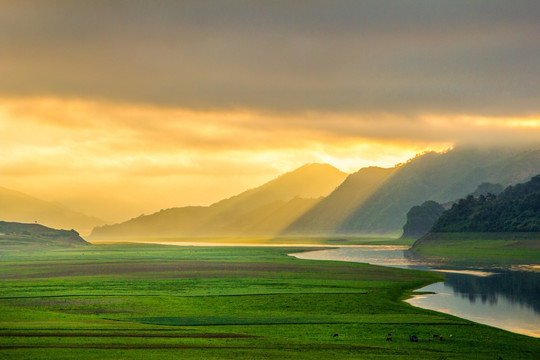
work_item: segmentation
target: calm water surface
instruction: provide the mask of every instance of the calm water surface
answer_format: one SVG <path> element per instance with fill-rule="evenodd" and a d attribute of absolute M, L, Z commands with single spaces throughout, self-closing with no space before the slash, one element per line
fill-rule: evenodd
<path fill-rule="evenodd" d="M 416 260 L 410 256 L 405 247 L 395 246 L 366 246 L 351 248 L 341 248 L 300 253 L 290 255 L 304 259 L 349 261 L 404 268 L 410 268 L 434 271 L 443 271 L 447 281 L 429 285 L 417 291 L 422 292 L 432 292 L 436 294 L 424 295 L 418 295 L 408 300 L 410 304 L 420 307 L 448 313 L 463 318 L 531 336 L 540 337 L 540 273 L 516 271 L 502 271 L 498 269 L 483 269 L 479 271 L 468 269 L 462 272 L 457 272 L 441 268 L 435 265 Z"/>

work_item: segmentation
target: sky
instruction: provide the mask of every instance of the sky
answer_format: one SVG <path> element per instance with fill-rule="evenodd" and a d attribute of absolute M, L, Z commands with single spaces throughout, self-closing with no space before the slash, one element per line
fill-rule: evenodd
<path fill-rule="evenodd" d="M 324 162 L 350 173 L 366 166 L 393 166 L 425 151 L 442 151 L 460 144 L 535 143 L 540 135 L 540 1 L 445 1 L 441 0 L 367 1 L 120 1 L 25 1 L 0 1 L 0 185 L 116 222 L 171 206 L 206 205 L 258 185 L 306 163 Z"/>

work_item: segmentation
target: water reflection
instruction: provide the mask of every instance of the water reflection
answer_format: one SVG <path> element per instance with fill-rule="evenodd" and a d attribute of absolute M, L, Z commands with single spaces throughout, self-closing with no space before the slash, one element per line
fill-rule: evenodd
<path fill-rule="evenodd" d="M 447 281 L 427 286 L 419 291 L 437 293 L 433 295 L 419 295 L 407 301 L 412 304 L 420 307 L 444 312 L 478 322 L 529 335 L 540 337 L 540 272 L 513 271 L 497 269 L 493 270 L 485 267 L 474 273 L 473 267 L 466 268 L 466 272 L 490 276 L 475 276 L 468 274 L 449 272 L 442 264 L 417 257 L 407 251 L 405 247 L 392 247 L 366 246 L 353 248 L 342 248 L 309 252 L 291 255 L 299 258 L 308 259 L 350 261 L 404 268 L 410 268 L 434 271 L 444 271 Z M 484 271 L 494 271 L 493 275 Z M 459 271 L 454 268 L 450 271 Z"/>
<path fill-rule="evenodd" d="M 536 313 L 540 313 L 540 273 L 507 271 L 505 272 L 486 277 L 479 277 L 456 274 L 446 274 L 447 281 L 445 283 L 451 287 L 453 292 L 468 300 L 473 303 L 479 301 L 485 304 L 496 305 L 501 297 L 508 301 L 513 305 L 525 306 L 533 309 Z"/>
<path fill-rule="evenodd" d="M 419 295 L 407 300 L 410 304 L 427 309 L 436 310 L 481 323 L 532 336 L 540 337 L 540 307 L 538 286 L 540 274 L 534 273 L 510 273 L 510 272 L 484 277 L 456 274 L 446 274 L 447 281 L 427 286 L 417 291 L 433 292 L 435 295 Z"/>

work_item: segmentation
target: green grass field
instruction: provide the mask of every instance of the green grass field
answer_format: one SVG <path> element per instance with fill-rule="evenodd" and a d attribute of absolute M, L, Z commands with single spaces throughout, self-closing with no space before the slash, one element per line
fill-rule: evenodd
<path fill-rule="evenodd" d="M 79 249 L 44 250 L 37 252 L 16 251 L 0 253 L 0 358 L 11 359 L 330 359 L 499 359 L 537 359 L 540 352 L 540 340 L 499 330 L 436 312 L 415 308 L 401 301 L 416 288 L 440 280 L 440 274 L 373 266 L 355 263 L 300 260 L 285 255 L 302 249 L 254 247 L 180 247 L 138 244 L 97 245 Z M 420 339 L 415 343 L 408 340 L 413 333 Z M 389 332 L 393 341 L 385 341 Z M 434 334 L 445 337 L 441 342 Z"/>
<path fill-rule="evenodd" d="M 429 258 L 438 258 L 442 259 L 447 263 L 453 263 L 458 264 L 463 263 L 481 265 L 487 264 L 494 265 L 540 264 L 540 236 L 536 233 L 437 233 L 429 235 L 413 247 L 414 254 Z"/>

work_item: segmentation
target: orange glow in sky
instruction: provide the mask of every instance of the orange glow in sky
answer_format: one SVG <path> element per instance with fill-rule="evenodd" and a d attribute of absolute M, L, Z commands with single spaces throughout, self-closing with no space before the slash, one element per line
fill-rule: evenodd
<path fill-rule="evenodd" d="M 5 136 L 0 145 L 0 151 L 5 155 L 0 160 L 3 186 L 25 192 L 37 197 L 59 202 L 75 209 L 115 221 L 164 208 L 176 206 L 209 204 L 259 185 L 283 173 L 312 162 L 329 163 L 346 172 L 354 172 L 365 166 L 391 167 L 412 157 L 417 153 L 429 150 L 441 151 L 450 147 L 451 142 L 409 141 L 403 139 L 369 138 L 343 130 L 350 125 L 350 116 L 311 114 L 284 117 L 246 112 L 196 112 L 181 109 L 51 98 L 2 98 L 0 102 L 0 128 Z M 321 127 L 321 119 L 334 125 Z M 367 126 L 373 127 L 370 119 Z"/>
<path fill-rule="evenodd" d="M 330 2 L 233 1 L 225 5 L 218 1 L 166 1 L 162 2 L 102 1 L 0 2 L 0 163 L 1 185 L 111 221 L 117 221 L 173 206 L 208 204 L 251 188 L 307 163 L 324 162 L 350 173 L 366 166 L 391 167 L 427 150 L 442 151 L 463 144 L 486 145 L 539 143 L 540 135 L 540 80 L 538 6 L 532 2 L 482 2 L 474 6 L 450 2 L 372 2 L 335 0 Z"/>
<path fill-rule="evenodd" d="M 537 119 L 479 119 L 430 117 L 411 123 L 382 115 L 385 121 L 348 114 L 319 114 L 313 113 L 282 116 L 244 112 L 196 112 L 183 109 L 52 98 L 2 98 L 0 102 L 0 128 L 5 135 L 0 145 L 1 153 L 10 155 L 0 159 L 3 186 L 67 205 L 75 209 L 115 221 L 173 206 L 206 205 L 259 185 L 279 175 L 307 163 L 319 162 L 331 164 L 345 172 L 352 173 L 366 166 L 391 167 L 425 151 L 442 151 L 453 146 L 452 138 L 465 139 L 489 132 L 489 139 L 532 136 L 540 132 Z"/>

